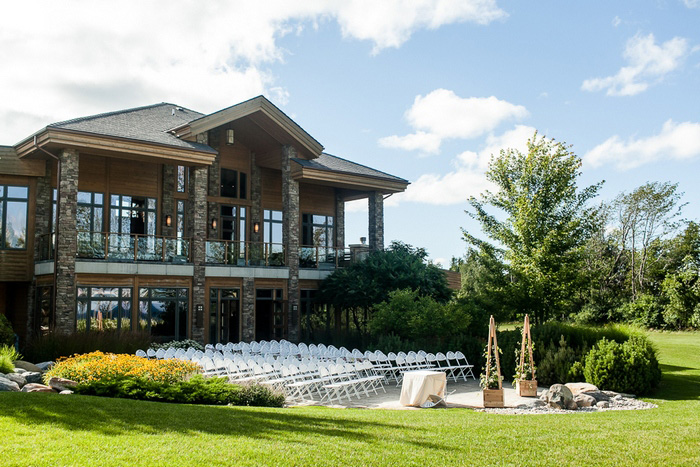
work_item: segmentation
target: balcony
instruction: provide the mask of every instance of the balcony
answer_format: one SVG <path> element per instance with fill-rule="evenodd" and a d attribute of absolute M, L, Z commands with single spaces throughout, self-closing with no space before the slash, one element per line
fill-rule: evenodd
<path fill-rule="evenodd" d="M 276 243 L 253 242 L 241 241 L 213 240 L 206 240 L 206 263 L 216 265 L 249 266 L 282 267 L 287 265 L 286 251 L 284 245 Z"/>
<path fill-rule="evenodd" d="M 77 258 L 82 259 L 128 262 L 138 262 L 145 261 L 152 262 L 191 263 L 191 240 L 182 238 L 148 235 L 95 232 L 77 232 Z M 40 260 L 52 260 L 54 256 L 55 240 L 55 234 L 40 236 Z"/>
<path fill-rule="evenodd" d="M 310 246 L 301 246 L 299 254 L 299 264 L 300 268 L 309 269 L 333 269 L 348 266 L 351 262 L 351 257 L 350 250 L 345 248 Z"/>

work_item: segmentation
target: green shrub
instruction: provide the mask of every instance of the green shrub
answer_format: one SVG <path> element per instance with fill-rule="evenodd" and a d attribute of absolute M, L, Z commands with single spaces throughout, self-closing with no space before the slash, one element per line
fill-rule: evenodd
<path fill-rule="evenodd" d="M 14 346 L 15 342 L 15 334 L 9 321 L 4 315 L 0 314 L 0 345 Z"/>
<path fill-rule="evenodd" d="M 13 362 L 8 356 L 4 355 L 0 355 L 0 373 L 5 374 L 11 373 L 14 372 L 14 366 Z"/>
<path fill-rule="evenodd" d="M 626 393 L 643 394 L 647 393 L 657 386 L 661 376 L 655 349 L 644 336 L 632 336 L 627 342 L 620 344 L 603 338 L 586 356 L 584 372 L 586 381 L 597 386 L 602 389 Z"/>
<path fill-rule="evenodd" d="M 582 348 L 579 352 L 568 345 L 563 335 L 556 346 L 551 343 L 540 359 L 537 363 L 537 368 L 536 377 L 539 384 L 546 386 L 559 383 L 562 384 L 574 381 L 579 377 L 577 362 L 579 364 L 580 354 L 585 354 L 586 349 Z"/>
<path fill-rule="evenodd" d="M 26 347 L 23 352 L 27 359 L 34 362 L 54 361 L 61 357 L 66 357 L 76 354 L 84 354 L 99 350 L 106 353 L 125 354 L 133 354 L 139 349 L 148 349 L 150 342 L 150 336 L 147 332 L 133 331 L 108 331 L 94 332 L 78 332 L 66 335 L 54 333 L 34 338 Z"/>
<path fill-rule="evenodd" d="M 649 328 L 658 328 L 664 325 L 664 320 L 662 314 L 662 308 L 654 296 L 647 294 L 642 294 L 634 301 L 626 303 L 619 308 L 619 313 L 626 322 Z"/>
<path fill-rule="evenodd" d="M 199 374 L 186 381 L 182 381 L 171 384 L 139 378 L 125 377 L 79 384 L 75 389 L 77 394 L 177 403 L 217 405 L 224 405 L 280 407 L 284 404 L 284 395 L 277 393 L 266 387 L 258 385 L 242 386 L 228 383 L 227 378 L 204 378 Z"/>

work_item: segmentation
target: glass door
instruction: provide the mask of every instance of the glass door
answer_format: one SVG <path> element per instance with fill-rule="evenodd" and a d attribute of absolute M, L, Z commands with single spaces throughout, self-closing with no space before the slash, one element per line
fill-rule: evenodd
<path fill-rule="evenodd" d="M 285 311 L 286 307 L 282 289 L 256 289 L 255 339 L 259 341 L 262 340 L 279 340 L 286 337 L 287 320 Z"/>
<path fill-rule="evenodd" d="M 212 344 L 220 343 L 225 344 L 231 342 L 240 342 L 240 289 L 236 288 L 210 288 L 210 306 L 209 329 L 209 342 Z"/>

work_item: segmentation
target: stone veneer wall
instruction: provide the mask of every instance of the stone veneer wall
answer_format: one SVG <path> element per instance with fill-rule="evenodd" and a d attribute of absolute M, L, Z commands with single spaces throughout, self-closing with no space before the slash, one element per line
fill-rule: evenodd
<path fill-rule="evenodd" d="M 57 272 L 56 283 L 56 313 L 55 320 L 57 333 L 63 334 L 72 333 L 75 329 L 76 297 L 75 268 L 77 249 L 77 237 L 76 218 L 79 168 L 79 156 L 77 151 L 72 149 L 65 149 L 60 152 L 59 192 L 60 196 L 58 210 L 57 260 L 55 266 Z"/>
<path fill-rule="evenodd" d="M 368 222 L 369 250 L 382 250 L 384 246 L 383 205 L 383 194 L 378 192 L 372 192 L 368 199 L 369 217 Z"/>
<path fill-rule="evenodd" d="M 343 198 L 339 189 L 335 189 L 335 220 L 334 225 L 335 239 L 334 243 L 337 248 L 343 248 L 345 245 L 345 203 Z"/>
<path fill-rule="evenodd" d="M 162 198 L 161 231 L 161 235 L 168 236 L 175 236 L 176 216 L 174 194 L 176 190 L 177 176 L 177 167 L 169 164 L 164 164 L 163 167 L 162 190 Z M 172 222 L 170 227 L 166 226 L 165 219 L 166 214 L 172 216 Z"/>
<path fill-rule="evenodd" d="M 208 196 L 219 196 L 220 190 L 220 166 L 221 156 L 219 152 L 215 157 L 215 161 L 208 168 Z M 218 225 L 216 230 L 211 227 L 211 218 L 219 218 L 220 208 L 219 203 L 213 202 L 208 202 L 208 211 L 211 217 L 207 219 L 207 224 L 208 238 L 219 238 L 218 231 L 222 226 Z"/>
<path fill-rule="evenodd" d="M 52 162 L 46 163 L 46 175 L 37 179 L 36 192 L 35 218 L 34 223 L 35 227 L 34 248 L 34 262 L 39 261 L 42 254 L 42 244 L 48 248 L 51 221 L 52 211 Z M 36 291 L 36 277 L 34 277 L 29 287 L 27 299 L 28 318 L 27 321 L 27 336 L 32 336 L 34 327 Z"/>
<path fill-rule="evenodd" d="M 243 341 L 249 342 L 255 339 L 255 284 L 253 278 L 243 278 L 242 283 L 242 297 L 241 304 L 242 328 L 241 337 Z"/>
<path fill-rule="evenodd" d="M 300 220 L 299 207 L 299 183 L 291 177 L 291 159 L 297 156 L 296 150 L 292 146 L 286 145 L 282 149 L 282 186 L 283 208 L 283 242 L 287 251 L 287 263 L 289 267 L 289 277 L 287 291 L 288 308 L 287 325 L 287 339 L 293 342 L 298 341 L 300 332 L 299 313 L 299 233 Z"/>
<path fill-rule="evenodd" d="M 250 198 L 251 202 L 249 222 L 250 222 L 250 240 L 254 242 L 260 242 L 262 239 L 262 181 L 261 168 L 257 165 L 255 154 L 251 152 L 251 167 L 250 190 Z M 260 223 L 260 231 L 256 234 L 253 229 L 253 224 L 256 222 Z"/>
<path fill-rule="evenodd" d="M 191 335 L 193 339 L 203 342 L 204 336 L 204 315 L 208 302 L 205 293 L 205 272 L 207 217 L 207 167 L 197 167 L 192 170 L 192 185 L 193 191 L 192 195 L 193 215 L 193 261 L 194 265 L 192 301 L 193 305 L 192 314 L 192 330 Z M 201 305 L 201 311 L 196 310 Z"/>

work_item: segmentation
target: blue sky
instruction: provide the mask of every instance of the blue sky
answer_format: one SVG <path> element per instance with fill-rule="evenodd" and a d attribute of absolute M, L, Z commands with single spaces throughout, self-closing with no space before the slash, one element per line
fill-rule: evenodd
<path fill-rule="evenodd" d="M 426 248 L 433 259 L 446 262 L 466 251 L 459 227 L 475 232 L 479 229 L 464 213 L 467 197 L 487 189 L 483 176 L 489 155 L 504 147 L 522 148 L 533 131 L 569 143 L 584 162 L 581 186 L 606 179 L 601 201 L 648 181 L 674 181 L 685 193 L 686 217 L 700 219 L 698 176 L 700 165 L 700 0 L 587 2 L 528 2 L 479 0 L 387 1 L 346 0 L 342 1 L 206 2 L 125 2 L 121 8 L 99 9 L 99 2 L 40 2 L 3 8 L 11 23 L 0 32 L 0 59 L 5 65 L 0 76 L 0 144 L 13 144 L 51 121 L 164 101 L 209 113 L 263 92 L 325 146 L 326 151 L 411 180 L 409 191 L 386 200 L 385 240 L 397 239 Z M 346 232 L 348 244 L 366 235 L 366 206 L 349 202 Z"/>

